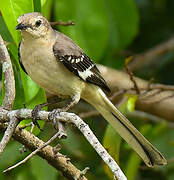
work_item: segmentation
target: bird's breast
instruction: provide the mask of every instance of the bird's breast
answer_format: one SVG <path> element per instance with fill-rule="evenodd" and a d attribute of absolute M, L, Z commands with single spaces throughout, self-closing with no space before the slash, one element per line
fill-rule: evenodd
<path fill-rule="evenodd" d="M 45 89 L 48 92 L 52 94 L 59 95 L 68 96 L 72 96 L 78 92 L 80 91 L 83 86 L 84 82 L 82 81 L 72 73 L 58 60 L 56 58 L 54 55 L 52 48 L 52 44 L 47 43 L 49 44 L 41 44 L 36 45 L 36 44 L 28 46 L 24 44 L 21 44 L 20 52 L 22 64 L 23 64 L 28 74 L 31 78 L 34 81 L 41 87 Z"/>

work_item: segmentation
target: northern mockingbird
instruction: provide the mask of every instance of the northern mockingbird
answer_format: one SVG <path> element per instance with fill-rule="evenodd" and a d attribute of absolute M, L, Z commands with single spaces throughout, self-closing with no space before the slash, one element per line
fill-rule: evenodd
<path fill-rule="evenodd" d="M 68 97 L 72 98 L 72 102 L 63 109 L 67 110 L 74 105 L 79 102 L 80 98 L 85 100 L 96 108 L 102 115 L 127 142 L 137 153 L 143 160 L 147 166 L 151 167 L 155 165 L 163 165 L 167 163 L 166 159 L 162 155 L 135 127 L 131 124 L 127 118 L 123 116 L 120 112 L 110 101 L 105 94 L 104 91 L 110 91 L 110 90 L 95 64 L 92 61 L 83 51 L 80 47 L 73 42 L 70 38 L 63 34 L 52 29 L 48 20 L 39 13 L 34 12 L 22 15 L 18 19 L 18 25 L 16 26 L 16 30 L 21 30 L 22 40 L 19 46 L 19 57 L 21 65 L 24 70 L 31 78 L 34 81 L 41 87 L 51 94 L 58 95 L 65 98 Z"/>

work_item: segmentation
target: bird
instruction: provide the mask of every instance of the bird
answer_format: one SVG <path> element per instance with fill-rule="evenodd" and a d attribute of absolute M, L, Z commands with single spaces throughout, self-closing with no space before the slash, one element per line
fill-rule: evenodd
<path fill-rule="evenodd" d="M 71 102 L 64 107 L 65 112 L 66 111 L 76 104 L 82 99 L 86 101 L 99 111 L 99 112 L 111 125 L 120 135 L 135 151 L 149 168 L 158 165 L 165 165 L 167 162 L 163 155 L 139 132 L 133 125 L 112 103 L 108 98 L 106 94 L 110 89 L 95 64 L 74 41 L 64 34 L 53 29 L 47 19 L 39 12 L 31 12 L 19 16 L 17 20 L 18 24 L 15 29 L 20 31 L 22 39 L 19 45 L 18 49 L 19 61 L 23 70 L 29 75 L 32 80 L 47 92 L 54 95 L 64 98 L 70 98 Z"/>

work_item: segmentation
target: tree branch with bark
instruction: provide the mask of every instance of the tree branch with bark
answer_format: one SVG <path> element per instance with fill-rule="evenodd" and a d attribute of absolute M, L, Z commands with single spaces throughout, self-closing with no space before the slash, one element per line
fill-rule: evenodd
<path fill-rule="evenodd" d="M 156 84 L 150 83 L 149 87 L 149 82 L 136 77 L 134 77 L 135 80 L 140 90 L 140 95 L 136 103 L 135 109 L 149 113 L 153 115 L 155 115 L 168 121 L 174 121 L 174 115 L 173 117 L 174 107 L 174 86 L 160 84 Z M 98 67 L 102 74 L 112 91 L 112 92 L 116 92 L 122 90 L 123 92 L 127 92 L 131 93 L 136 94 L 136 89 L 135 91 L 133 83 L 130 79 L 130 77 L 127 73 L 110 68 L 106 67 L 102 65 L 98 65 Z M 119 97 L 118 95 L 116 100 L 117 101 L 122 98 L 121 94 Z"/>

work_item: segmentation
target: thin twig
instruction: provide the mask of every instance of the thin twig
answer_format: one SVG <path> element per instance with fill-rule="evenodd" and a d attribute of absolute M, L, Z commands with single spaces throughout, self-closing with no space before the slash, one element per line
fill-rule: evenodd
<path fill-rule="evenodd" d="M 14 116 L 13 115 L 10 119 L 9 125 L 8 126 L 0 143 L 0 155 L 1 155 L 4 149 L 8 143 L 13 134 L 13 131 L 14 133 L 16 127 L 17 127 L 19 120 Z"/>
<path fill-rule="evenodd" d="M 72 21 L 65 22 L 61 21 L 56 21 L 58 22 L 50 22 L 50 25 L 53 26 L 59 25 L 64 26 L 71 26 L 76 24 Z"/>
<path fill-rule="evenodd" d="M 19 166 L 24 163 L 31 158 L 36 154 L 42 149 L 48 145 L 52 142 L 59 136 L 59 132 L 56 133 L 56 134 L 45 143 L 41 146 L 31 153 L 24 159 L 16 164 L 10 167 L 3 171 L 4 173 L 13 169 Z"/>
<path fill-rule="evenodd" d="M 130 62 L 133 57 L 128 57 L 125 62 L 125 67 L 126 71 L 128 74 L 130 78 L 130 79 L 132 82 L 134 86 L 135 91 L 136 89 L 137 94 L 140 94 L 140 91 L 138 86 L 134 78 L 134 76 L 132 72 L 129 68 L 128 66 L 129 60 Z"/>

